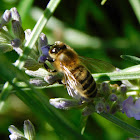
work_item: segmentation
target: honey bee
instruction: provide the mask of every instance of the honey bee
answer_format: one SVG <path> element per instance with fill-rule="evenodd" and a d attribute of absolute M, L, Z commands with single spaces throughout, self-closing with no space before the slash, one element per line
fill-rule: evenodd
<path fill-rule="evenodd" d="M 50 48 L 48 52 L 48 56 L 47 60 L 51 62 L 55 69 L 55 72 L 59 72 L 59 73 L 63 74 L 62 82 L 67 88 L 68 94 L 74 98 L 79 99 L 83 101 L 89 101 L 93 99 L 96 96 L 97 92 L 97 86 L 95 81 L 87 67 L 81 62 L 86 60 L 85 59 L 81 60 L 81 59 L 75 51 L 69 46 L 60 41 L 56 41 L 54 44 L 49 46 Z M 102 61 L 98 60 L 98 62 L 96 60 L 96 63 L 102 63 L 100 64 L 104 65 L 104 63 Z M 114 67 L 110 64 L 109 63 L 109 69 L 111 65 L 112 66 L 114 71 Z M 94 65 L 94 69 L 99 69 L 101 68 L 95 67 Z M 106 64 L 102 67 L 108 67 Z M 92 61 L 91 59 L 87 61 Z M 48 67 L 47 68 L 48 70 Z"/>

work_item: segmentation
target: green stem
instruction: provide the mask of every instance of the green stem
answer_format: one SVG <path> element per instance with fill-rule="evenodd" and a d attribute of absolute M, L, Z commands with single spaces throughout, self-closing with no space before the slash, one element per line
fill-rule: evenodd
<path fill-rule="evenodd" d="M 10 92 L 13 88 L 9 83 L 10 82 L 6 82 L 3 87 L 2 91 L 0 95 L 0 112 L 2 110 L 4 103 L 4 102 L 7 98 L 8 97 Z"/>
<path fill-rule="evenodd" d="M 101 5 L 104 5 L 107 0 L 102 0 L 101 3 Z"/>
<path fill-rule="evenodd" d="M 129 0 L 130 3 L 134 11 L 137 18 L 140 24 L 140 0 Z"/>
<path fill-rule="evenodd" d="M 102 82 L 105 81 L 111 81 L 126 80 L 131 80 L 140 78 L 140 71 L 132 71 L 128 72 L 124 71 L 122 71 L 118 72 L 106 73 L 92 74 L 96 81 Z"/>
<path fill-rule="evenodd" d="M 130 125 L 119 119 L 113 115 L 106 113 L 101 113 L 100 115 L 113 123 L 120 127 L 133 134 L 139 137 L 140 137 L 140 129 Z"/>

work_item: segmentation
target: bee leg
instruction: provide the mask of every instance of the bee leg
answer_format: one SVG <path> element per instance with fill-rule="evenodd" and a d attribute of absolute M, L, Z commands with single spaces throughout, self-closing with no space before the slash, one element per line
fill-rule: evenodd
<path fill-rule="evenodd" d="M 44 63 L 44 67 L 48 72 L 52 73 L 56 73 L 58 71 L 50 69 L 47 64 Z"/>
<path fill-rule="evenodd" d="M 59 84 L 63 84 L 62 80 L 61 79 L 59 80 L 58 81 Z"/>

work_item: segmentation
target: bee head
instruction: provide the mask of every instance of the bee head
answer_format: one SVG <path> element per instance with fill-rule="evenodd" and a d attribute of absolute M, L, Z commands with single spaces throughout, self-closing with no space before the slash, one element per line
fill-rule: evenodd
<path fill-rule="evenodd" d="M 51 58 L 55 59 L 57 55 L 63 52 L 63 50 L 65 50 L 67 48 L 65 44 L 59 41 L 57 41 L 52 45 L 51 46 L 49 52 L 49 54 Z"/>

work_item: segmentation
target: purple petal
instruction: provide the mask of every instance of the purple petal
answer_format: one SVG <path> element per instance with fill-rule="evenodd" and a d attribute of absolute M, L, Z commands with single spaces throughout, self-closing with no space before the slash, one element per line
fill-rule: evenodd
<path fill-rule="evenodd" d="M 137 120 L 140 120 L 140 112 L 139 114 L 135 114 L 134 118 Z"/>
<path fill-rule="evenodd" d="M 46 56 L 43 55 L 39 57 L 39 61 L 40 63 L 44 63 L 46 60 Z"/>
<path fill-rule="evenodd" d="M 140 97 L 137 101 L 136 99 L 135 106 L 136 108 L 140 109 Z"/>
<path fill-rule="evenodd" d="M 140 97 L 138 100 L 137 99 L 135 103 L 133 102 L 133 98 L 134 97 L 130 96 L 124 101 L 123 102 L 123 107 L 122 112 L 124 113 L 125 112 L 128 117 L 133 117 L 137 120 L 140 120 Z"/>
<path fill-rule="evenodd" d="M 49 46 L 44 46 L 42 47 L 41 48 L 42 54 L 46 56 L 48 56 L 50 54 L 48 53 L 50 48 Z"/>

